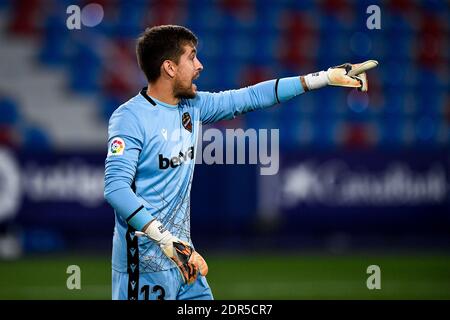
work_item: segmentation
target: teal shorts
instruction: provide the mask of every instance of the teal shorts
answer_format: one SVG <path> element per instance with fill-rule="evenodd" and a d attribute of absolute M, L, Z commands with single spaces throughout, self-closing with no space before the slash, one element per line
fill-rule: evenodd
<path fill-rule="evenodd" d="M 184 284 L 180 273 L 176 267 L 165 271 L 148 273 L 132 274 L 122 272 L 112 271 L 112 299 L 115 300 L 213 300 L 213 296 L 210 288 L 207 282 L 206 277 L 199 275 L 196 281 L 192 285 Z"/>

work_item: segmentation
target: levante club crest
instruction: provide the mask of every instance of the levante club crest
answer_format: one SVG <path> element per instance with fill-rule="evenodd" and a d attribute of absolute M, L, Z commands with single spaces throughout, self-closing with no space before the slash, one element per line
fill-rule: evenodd
<path fill-rule="evenodd" d="M 184 128 L 190 132 L 192 132 L 192 123 L 190 114 L 187 112 L 185 112 L 182 116 L 182 124 Z"/>

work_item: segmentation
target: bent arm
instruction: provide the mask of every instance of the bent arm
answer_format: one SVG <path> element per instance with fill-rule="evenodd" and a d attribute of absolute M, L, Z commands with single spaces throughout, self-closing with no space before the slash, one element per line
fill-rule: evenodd
<path fill-rule="evenodd" d="M 136 230 L 144 230 L 144 227 L 155 218 L 145 209 L 132 189 L 132 184 L 134 180 L 134 176 L 136 169 L 137 157 L 136 162 L 129 159 L 119 159 L 110 157 L 105 160 L 105 183 L 104 196 L 106 200 L 124 220 Z"/>
<path fill-rule="evenodd" d="M 138 122 L 137 118 L 133 116 L 129 110 L 119 108 L 113 115 L 110 120 L 109 129 L 108 154 L 105 161 L 105 177 L 104 196 L 106 200 L 115 210 L 117 214 L 136 230 L 144 230 L 144 227 L 155 218 L 151 213 L 147 211 L 133 190 L 133 185 L 138 165 L 139 156 L 143 145 L 143 133 L 139 128 Z"/>

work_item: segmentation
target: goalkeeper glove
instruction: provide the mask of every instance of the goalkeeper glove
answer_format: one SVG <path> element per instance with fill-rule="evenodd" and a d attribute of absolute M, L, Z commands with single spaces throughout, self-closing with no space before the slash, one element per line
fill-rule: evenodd
<path fill-rule="evenodd" d="M 368 92 L 368 82 L 366 74 L 366 71 L 378 66 L 378 62 L 374 60 L 369 60 L 362 63 L 354 64 L 347 63 L 337 66 L 329 68 L 327 71 L 322 71 L 306 75 L 307 76 L 302 77 L 302 83 L 306 91 L 320 88 L 328 85 L 348 87 L 359 88 L 357 89 L 363 92 Z"/>
<path fill-rule="evenodd" d="M 162 225 L 159 221 L 154 219 L 145 230 L 144 233 L 140 232 L 136 232 L 137 235 L 145 235 L 156 242 L 160 247 L 163 252 L 177 267 L 183 278 L 185 283 L 192 284 L 197 278 L 199 272 L 202 276 L 206 276 L 208 272 L 208 267 L 202 256 L 197 252 L 187 243 L 174 236 L 166 229 Z"/>

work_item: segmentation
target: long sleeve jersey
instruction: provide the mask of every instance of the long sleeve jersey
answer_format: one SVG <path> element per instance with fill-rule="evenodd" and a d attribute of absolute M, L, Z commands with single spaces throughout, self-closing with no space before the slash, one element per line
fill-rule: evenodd
<path fill-rule="evenodd" d="M 136 237 L 134 231 L 141 230 L 149 222 L 156 218 L 175 236 L 193 246 L 190 235 L 190 191 L 194 172 L 196 148 L 200 125 L 233 118 L 238 115 L 254 110 L 270 107 L 304 92 L 298 77 L 263 82 L 246 88 L 215 93 L 199 92 L 194 99 L 181 99 L 178 105 L 169 105 L 147 95 L 146 88 L 115 110 L 110 119 L 108 131 L 108 152 L 105 162 L 105 197 L 114 209 L 115 215 L 112 262 L 113 269 L 120 272 L 126 272 L 138 267 L 141 272 L 155 272 L 174 268 L 172 261 L 165 256 L 157 244 L 147 237 Z"/>

